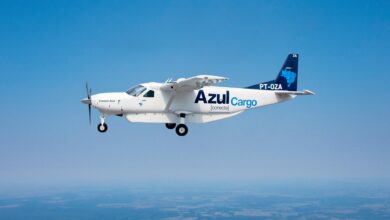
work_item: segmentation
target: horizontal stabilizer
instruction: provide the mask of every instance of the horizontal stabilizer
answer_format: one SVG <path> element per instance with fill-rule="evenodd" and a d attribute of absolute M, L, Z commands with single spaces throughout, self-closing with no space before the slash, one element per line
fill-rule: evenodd
<path fill-rule="evenodd" d="M 282 91 L 275 91 L 276 94 L 281 94 L 296 95 L 315 95 L 315 93 L 309 90 L 297 91 L 286 91 L 280 90 Z"/>

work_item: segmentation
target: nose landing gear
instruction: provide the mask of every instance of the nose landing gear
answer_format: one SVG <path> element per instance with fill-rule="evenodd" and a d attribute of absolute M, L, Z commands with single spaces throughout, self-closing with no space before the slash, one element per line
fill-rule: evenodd
<path fill-rule="evenodd" d="M 106 123 L 105 122 L 105 117 L 106 116 L 102 115 L 100 117 L 101 122 L 97 127 L 98 131 L 102 133 L 106 132 L 108 129 L 108 127 Z"/>
<path fill-rule="evenodd" d="M 103 123 L 104 124 L 99 124 L 97 127 L 98 131 L 102 133 L 106 132 L 108 128 L 107 124 Z"/>

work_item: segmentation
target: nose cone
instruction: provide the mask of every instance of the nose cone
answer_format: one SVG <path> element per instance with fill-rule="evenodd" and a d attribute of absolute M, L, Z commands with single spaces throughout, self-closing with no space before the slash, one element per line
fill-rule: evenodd
<path fill-rule="evenodd" d="M 82 103 L 90 105 L 91 103 L 91 99 L 85 98 L 81 100 Z"/>

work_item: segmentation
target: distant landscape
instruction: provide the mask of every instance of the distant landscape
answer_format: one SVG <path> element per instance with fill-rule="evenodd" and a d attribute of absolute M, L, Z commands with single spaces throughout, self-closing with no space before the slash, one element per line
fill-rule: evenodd
<path fill-rule="evenodd" d="M 3 196 L 0 200 L 0 219 L 164 219 L 168 220 L 179 219 L 390 219 L 390 190 L 383 187 L 370 187 L 360 186 L 350 187 L 325 185 L 312 187 L 308 186 L 302 187 L 289 185 L 285 187 L 280 184 L 276 186 L 259 186 L 255 185 L 245 186 L 218 187 L 217 185 L 202 187 L 179 186 L 159 187 L 125 187 L 92 189 L 80 188 L 67 189 L 60 193 L 52 193 L 48 192 L 44 194 L 24 196 L 20 194 L 12 196 Z"/>

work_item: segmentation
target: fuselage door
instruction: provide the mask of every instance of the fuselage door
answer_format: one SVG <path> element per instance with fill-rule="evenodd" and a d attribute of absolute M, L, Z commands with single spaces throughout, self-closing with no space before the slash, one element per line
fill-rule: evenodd
<path fill-rule="evenodd" d="M 147 91 L 137 97 L 138 99 L 137 101 L 139 106 L 141 110 L 147 112 L 156 110 L 154 108 L 156 107 L 155 102 L 155 91 L 153 90 L 147 90 Z"/>

